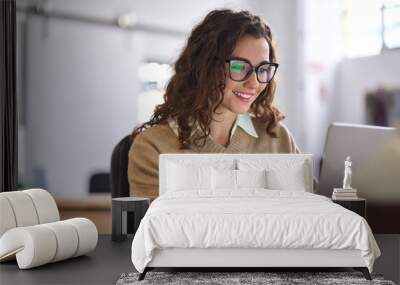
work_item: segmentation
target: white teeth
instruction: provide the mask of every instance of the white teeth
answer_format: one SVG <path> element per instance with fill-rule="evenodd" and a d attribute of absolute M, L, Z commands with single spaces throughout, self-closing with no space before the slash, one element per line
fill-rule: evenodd
<path fill-rule="evenodd" d="M 233 93 L 238 96 L 243 98 L 248 99 L 252 97 L 252 95 L 240 92 L 234 91 Z"/>

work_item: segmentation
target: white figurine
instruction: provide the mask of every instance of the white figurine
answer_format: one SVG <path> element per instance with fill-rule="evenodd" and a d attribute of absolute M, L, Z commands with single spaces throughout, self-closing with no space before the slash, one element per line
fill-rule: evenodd
<path fill-rule="evenodd" d="M 347 158 L 346 156 L 345 167 L 344 174 L 343 185 L 343 189 L 352 189 L 351 184 L 352 174 L 352 170 L 351 168 L 352 162 L 349 156 Z"/>

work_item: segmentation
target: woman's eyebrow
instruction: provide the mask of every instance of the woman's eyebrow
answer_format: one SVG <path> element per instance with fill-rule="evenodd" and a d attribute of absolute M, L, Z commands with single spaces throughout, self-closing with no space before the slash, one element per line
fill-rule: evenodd
<path fill-rule="evenodd" d="M 239 56 L 232 55 L 230 58 L 233 59 L 243 60 L 249 62 L 247 63 L 251 63 L 253 66 L 257 66 L 264 63 L 272 63 L 268 60 L 270 59 L 265 59 L 256 64 L 254 64 L 247 58 Z"/>
<path fill-rule="evenodd" d="M 259 61 L 258 65 L 264 63 L 272 63 L 268 60 L 264 60 L 260 62 Z"/>
<path fill-rule="evenodd" d="M 263 64 L 272 63 L 268 60 L 264 60 L 255 65 L 252 65 L 255 67 L 259 66 Z"/>

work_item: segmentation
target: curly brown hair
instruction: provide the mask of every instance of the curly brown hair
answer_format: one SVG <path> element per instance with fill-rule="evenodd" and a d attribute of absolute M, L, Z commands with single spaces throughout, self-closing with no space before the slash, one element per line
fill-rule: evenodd
<path fill-rule="evenodd" d="M 210 133 L 210 124 L 216 109 L 222 104 L 225 85 L 226 75 L 225 62 L 232 53 L 238 40 L 247 34 L 256 38 L 265 38 L 269 46 L 270 52 L 269 62 L 276 62 L 276 51 L 273 43 L 271 29 L 260 18 L 247 11 L 236 12 L 228 9 L 210 11 L 203 21 L 193 29 L 184 48 L 174 66 L 175 72 L 167 86 L 164 98 L 164 103 L 157 106 L 150 120 L 133 130 L 132 139 L 145 129 L 158 124 L 166 123 L 169 118 L 175 119 L 178 125 L 179 140 L 183 149 L 189 148 L 192 143 L 197 145 L 205 143 L 205 139 Z M 284 117 L 278 109 L 272 106 L 276 87 L 275 80 L 272 80 L 251 105 L 249 112 L 266 125 L 266 132 L 273 137 L 277 137 L 273 129 Z M 192 129 L 199 125 L 203 135 L 191 140 Z"/>

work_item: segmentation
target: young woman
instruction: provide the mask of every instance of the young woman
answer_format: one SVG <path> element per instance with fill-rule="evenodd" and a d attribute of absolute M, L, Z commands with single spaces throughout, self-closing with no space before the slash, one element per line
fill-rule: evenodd
<path fill-rule="evenodd" d="M 278 109 L 272 106 L 275 90 L 274 76 L 278 67 L 274 45 L 270 28 L 258 17 L 246 11 L 235 12 L 231 10 L 214 10 L 209 13 L 202 22 L 194 28 L 185 47 L 175 64 L 175 73 L 168 84 L 164 98 L 164 103 L 156 107 L 154 114 L 149 121 L 135 129 L 132 135 L 133 142 L 129 154 L 128 176 L 130 185 L 130 195 L 154 198 L 158 197 L 158 158 L 160 153 L 183 153 L 187 152 L 204 153 L 299 153 L 298 149 L 289 131 L 280 122 L 284 117 Z"/>

